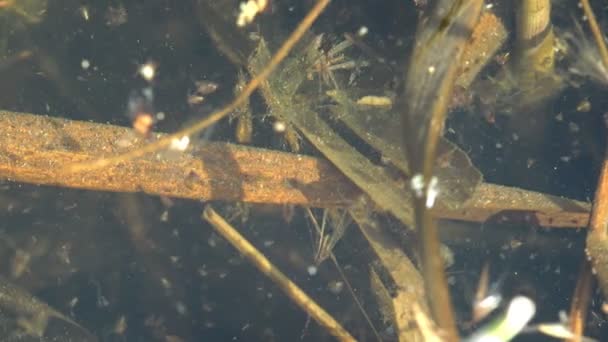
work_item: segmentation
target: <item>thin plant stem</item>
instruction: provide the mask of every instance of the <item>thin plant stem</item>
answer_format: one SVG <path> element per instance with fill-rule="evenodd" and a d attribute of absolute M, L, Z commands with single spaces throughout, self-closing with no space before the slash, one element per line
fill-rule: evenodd
<path fill-rule="evenodd" d="M 417 33 L 416 43 L 409 67 L 404 98 L 407 102 L 402 114 L 405 148 L 412 171 L 412 182 L 415 222 L 420 242 L 419 256 L 426 295 L 432 317 L 448 342 L 458 341 L 459 337 L 442 259 L 440 255 L 440 245 L 436 214 L 432 212 L 438 189 L 432 184 L 438 180 L 434 174 L 438 142 L 442 134 L 448 107 L 448 101 L 451 97 L 462 52 L 478 20 L 483 0 L 464 0 L 455 2 L 441 1 L 437 3 L 435 11 L 428 20 L 424 22 Z"/>
<path fill-rule="evenodd" d="M 215 230 L 227 240 L 246 258 L 259 270 L 274 281 L 286 295 L 290 297 L 296 304 L 306 312 L 330 333 L 340 341 L 355 341 L 355 339 L 328 313 L 294 283 L 288 278 L 234 228 L 227 222 L 208 205 L 203 211 L 202 218 L 209 222 L 215 229 Z"/>
<path fill-rule="evenodd" d="M 581 341 L 581 337 L 583 336 L 587 314 L 593 291 L 593 284 L 594 280 L 590 264 L 588 260 L 583 260 L 581 264 L 581 268 L 574 293 L 572 299 L 570 310 L 569 319 L 570 330 L 575 337 L 566 341 L 572 342 Z"/>

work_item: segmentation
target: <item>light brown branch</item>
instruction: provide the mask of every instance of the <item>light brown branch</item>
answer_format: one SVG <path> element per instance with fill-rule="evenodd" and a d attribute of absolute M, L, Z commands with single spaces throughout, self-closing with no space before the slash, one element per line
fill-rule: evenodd
<path fill-rule="evenodd" d="M 603 162 L 598 180 L 588 231 L 586 252 L 590 262 L 592 270 L 596 273 L 599 285 L 603 293 L 604 297 L 608 296 L 608 148 L 605 149 Z"/>
<path fill-rule="evenodd" d="M 569 339 L 565 339 L 566 342 L 574 342 L 581 341 L 581 337 L 583 336 L 585 325 L 587 321 L 587 315 L 591 301 L 593 289 L 593 275 L 590 264 L 588 260 L 583 260 L 581 266 L 574 293 L 573 293 L 569 317 L 569 326 L 571 331 L 575 337 Z"/>
<path fill-rule="evenodd" d="M 127 192 L 140 192 L 171 197 L 207 200 L 239 201 L 257 203 L 305 205 L 315 207 L 349 206 L 362 192 L 327 161 L 313 157 L 223 143 L 206 143 L 191 153 L 165 152 L 127 161 L 104 168 L 76 173 L 63 173 L 63 166 L 71 163 L 115 155 L 143 145 L 145 141 L 138 139 L 130 129 L 123 127 L 10 112 L 0 110 L 0 178 L 21 182 L 102 191 Z M 498 220 L 518 220 L 531 221 L 547 227 L 585 227 L 589 217 L 589 204 L 530 191 L 485 183 L 479 186 L 471 199 L 458 210 L 448 210 L 440 207 L 436 208 L 437 215 L 442 218 L 481 222 L 493 217 Z"/>

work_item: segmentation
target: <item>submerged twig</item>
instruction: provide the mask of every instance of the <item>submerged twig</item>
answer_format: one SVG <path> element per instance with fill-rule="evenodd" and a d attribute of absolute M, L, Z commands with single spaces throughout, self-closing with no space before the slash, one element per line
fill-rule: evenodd
<path fill-rule="evenodd" d="M 320 325 L 324 327 L 335 337 L 341 341 L 356 341 L 353 337 L 330 315 L 322 308 L 316 304 L 313 299 L 308 296 L 294 283 L 290 280 L 279 270 L 260 252 L 232 227 L 218 214 L 208 205 L 203 212 L 203 218 L 207 221 L 245 257 L 259 269 L 263 273 L 273 280 L 283 291 L 287 295 L 301 308 L 316 320 Z"/>
<path fill-rule="evenodd" d="M 34 115 L 0 111 L 0 178 L 27 183 L 103 191 L 126 192 L 137 192 L 181 198 L 234 201 L 256 203 L 304 205 L 314 207 L 347 207 L 362 195 L 361 191 L 327 161 L 313 157 L 223 143 L 206 143 L 191 154 L 172 151 L 173 155 L 130 160 L 111 167 L 80 173 L 64 173 L 60 166 L 116 153 L 141 146 L 145 142 L 137 140 L 129 128 Z M 547 227 L 586 227 L 589 216 L 589 204 L 516 188 L 485 183 L 477 187 L 469 200 L 456 210 L 437 206 L 433 210 L 437 217 L 476 222 L 483 222 L 490 218 L 498 222 L 513 221 L 531 222 Z M 131 144 L 125 148 L 118 145 Z"/>
<path fill-rule="evenodd" d="M 592 268 L 596 271 L 600 287 L 604 295 L 608 295 L 608 148 L 604 155 L 604 160 L 601 168 L 592 209 L 588 231 L 586 251 L 590 260 Z"/>
<path fill-rule="evenodd" d="M 569 316 L 569 326 L 570 330 L 575 337 L 566 341 L 572 342 L 581 341 L 584 332 L 585 324 L 593 290 L 593 276 L 589 261 L 587 260 L 583 260 L 576 286 L 572 299 Z"/>
<path fill-rule="evenodd" d="M 591 283 L 590 267 L 594 270 L 597 275 L 600 287 L 605 298 L 608 294 L 608 178 L 608 147 L 605 147 L 604 158 L 601 168 L 592 209 L 587 238 L 587 247 L 586 251 L 590 260 L 590 266 L 585 262 L 581 277 L 582 278 L 577 285 L 577 291 L 575 295 L 579 293 L 579 286 L 581 293 L 585 291 L 590 291 Z M 588 0 L 582 0 L 581 3 L 602 58 L 604 68 L 608 68 L 608 50 L 604 41 L 604 37 L 598 25 Z M 571 318 L 582 321 L 577 326 L 578 321 L 573 321 L 572 331 L 579 336 L 582 332 L 582 322 L 584 323 L 586 305 L 582 304 L 580 310 L 574 311 L 576 302 L 581 300 L 575 296 L 575 301 L 572 305 L 573 313 L 578 315 Z M 608 117 L 604 117 L 607 127 L 608 125 Z"/>

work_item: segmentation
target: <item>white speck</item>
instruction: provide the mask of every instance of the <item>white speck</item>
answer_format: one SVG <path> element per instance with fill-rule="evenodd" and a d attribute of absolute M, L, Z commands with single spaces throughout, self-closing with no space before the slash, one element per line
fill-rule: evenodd
<path fill-rule="evenodd" d="M 145 80 L 149 82 L 150 82 L 155 78 L 156 74 L 156 70 L 157 66 L 156 63 L 152 62 L 147 62 L 139 67 L 138 72 L 141 77 Z"/>
<path fill-rule="evenodd" d="M 329 291 L 330 290 L 334 295 L 338 295 L 343 290 L 344 286 L 344 282 L 340 281 L 333 281 L 328 284 Z"/>
<path fill-rule="evenodd" d="M 579 132 L 580 130 L 580 128 L 576 123 L 570 122 L 568 125 L 570 132 L 575 133 Z"/>
<path fill-rule="evenodd" d="M 429 66 L 428 71 L 429 74 L 434 74 L 434 73 L 436 70 L 434 66 Z"/>
<path fill-rule="evenodd" d="M 207 241 L 209 246 L 213 248 L 215 248 L 217 245 L 217 237 L 215 235 L 211 235 Z"/>
<path fill-rule="evenodd" d="M 263 11 L 267 5 L 267 0 L 249 0 L 246 2 L 242 2 L 240 5 L 240 11 L 237 20 L 236 25 L 239 27 L 243 27 L 248 24 L 252 22 L 255 18 L 257 14 Z"/>
<path fill-rule="evenodd" d="M 80 9 L 80 13 L 84 20 L 87 21 L 90 19 L 90 15 L 89 12 L 88 7 L 84 6 L 81 6 Z"/>
<path fill-rule="evenodd" d="M 358 29 L 357 34 L 360 38 L 361 37 L 365 36 L 368 32 L 368 28 L 366 26 L 362 26 Z"/>
<path fill-rule="evenodd" d="M 287 127 L 285 122 L 281 121 L 275 121 L 273 125 L 273 129 L 275 133 L 283 133 L 285 132 Z"/>
<path fill-rule="evenodd" d="M 181 315 L 185 315 L 187 313 L 187 309 L 185 305 L 180 301 L 179 301 L 175 303 L 176 307 L 176 311 Z"/>
<path fill-rule="evenodd" d="M 156 119 L 159 121 L 161 121 L 165 119 L 166 115 L 164 112 L 157 112 L 156 115 Z"/>
<path fill-rule="evenodd" d="M 79 300 L 79 298 L 78 297 L 74 297 L 69 303 L 69 307 L 72 308 L 73 308 L 78 304 Z"/>
<path fill-rule="evenodd" d="M 444 263 L 444 267 L 447 268 L 451 267 L 454 263 L 455 259 L 454 253 L 452 251 L 449 247 L 441 243 L 440 248 L 440 253 Z"/>
<path fill-rule="evenodd" d="M 161 285 L 166 289 L 170 289 L 172 287 L 171 283 L 167 278 L 163 277 L 162 279 L 161 277 Z"/>
<path fill-rule="evenodd" d="M 168 222 L 168 214 L 169 214 L 167 210 L 163 211 L 163 212 L 160 217 L 160 221 L 163 222 Z"/>
<path fill-rule="evenodd" d="M 187 136 L 183 136 L 182 138 L 178 139 L 176 138 L 172 140 L 169 148 L 172 150 L 181 151 L 185 151 L 189 145 L 190 141 L 189 137 Z"/>
<path fill-rule="evenodd" d="M 202 308 L 204 312 L 213 312 L 214 308 L 212 304 L 210 303 L 203 303 Z"/>
<path fill-rule="evenodd" d="M 315 276 L 317 274 L 318 270 L 316 266 L 312 265 L 310 265 L 309 267 L 308 265 L 307 271 L 310 276 Z"/>
<path fill-rule="evenodd" d="M 81 67 L 83 70 L 87 70 L 90 66 L 90 61 L 87 59 L 82 59 L 81 63 Z"/>
<path fill-rule="evenodd" d="M 434 203 L 439 193 L 438 181 L 437 177 L 433 176 L 430 181 L 427 193 L 426 207 L 430 209 L 434 206 Z"/>
<path fill-rule="evenodd" d="M 97 299 L 97 306 L 100 307 L 105 307 L 109 306 L 110 303 L 109 302 L 105 297 L 106 296 L 100 295 Z"/>
<path fill-rule="evenodd" d="M 536 162 L 535 159 L 529 158 L 528 157 L 526 165 L 528 169 L 532 167 L 535 163 Z"/>
<path fill-rule="evenodd" d="M 439 192 L 438 184 L 438 180 L 436 176 L 431 177 L 428 187 L 424 184 L 423 174 L 415 174 L 410 181 L 410 187 L 416 197 L 421 198 L 424 194 L 425 189 L 426 191 L 426 202 L 425 204 L 427 208 L 432 208 Z"/>
<path fill-rule="evenodd" d="M 415 196 L 419 198 L 423 196 L 424 181 L 423 176 L 422 174 L 416 174 L 411 178 L 410 183 L 410 187 L 414 192 Z"/>

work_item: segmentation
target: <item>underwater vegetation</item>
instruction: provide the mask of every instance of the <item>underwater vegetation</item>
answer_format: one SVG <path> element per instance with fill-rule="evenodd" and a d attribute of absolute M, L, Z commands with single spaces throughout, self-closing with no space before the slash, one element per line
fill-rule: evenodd
<path fill-rule="evenodd" d="M 464 341 L 552 340 L 595 341 L 606 340 L 607 246 L 606 108 L 607 52 L 601 23 L 606 12 L 599 4 L 521 0 L 516 4 L 478 0 L 396 1 L 219 1 L 193 0 L 177 2 L 71 1 L 60 2 L 0 0 L 0 340 L 105 341 L 295 340 Z"/>

